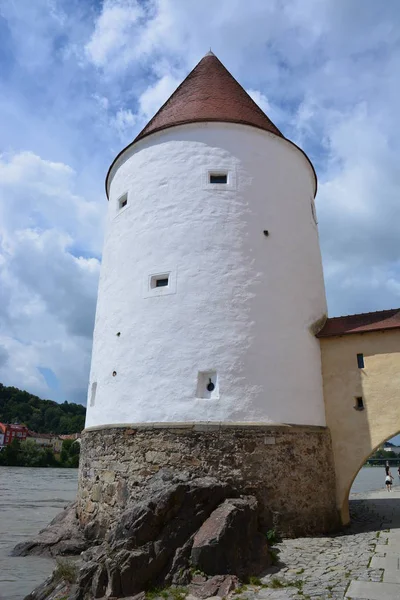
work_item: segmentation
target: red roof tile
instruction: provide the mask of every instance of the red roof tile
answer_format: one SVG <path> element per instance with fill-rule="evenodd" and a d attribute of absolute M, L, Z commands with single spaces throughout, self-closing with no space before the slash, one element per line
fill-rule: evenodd
<path fill-rule="evenodd" d="M 365 313 L 343 316 L 342 317 L 328 318 L 324 326 L 317 335 L 318 338 L 345 335 L 356 333 L 361 333 L 400 328 L 400 309 L 394 309 Z"/>
<path fill-rule="evenodd" d="M 264 113 L 212 52 L 208 52 L 196 66 L 134 140 L 135 142 L 150 134 L 160 130 L 181 124 L 195 122 L 214 121 L 240 123 L 250 125 L 270 132 L 283 137 L 280 131 Z"/>

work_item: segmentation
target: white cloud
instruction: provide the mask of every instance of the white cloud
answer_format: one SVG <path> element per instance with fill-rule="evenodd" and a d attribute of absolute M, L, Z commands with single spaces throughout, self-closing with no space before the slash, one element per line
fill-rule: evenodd
<path fill-rule="evenodd" d="M 86 53 L 89 59 L 98 67 L 105 67 L 109 61 L 115 61 L 115 68 L 117 69 L 120 62 L 129 47 L 134 47 L 136 42 L 135 29 L 144 15 L 144 11 L 137 0 L 105 0 L 103 4 L 102 10 L 96 22 L 93 33 L 85 48 Z"/>
<path fill-rule="evenodd" d="M 16 383 L 39 394 L 50 395 L 47 385 L 38 367 L 50 368 L 60 381 L 62 397 L 84 397 L 89 359 L 99 267 L 99 259 L 79 256 L 79 247 L 90 248 L 90 232 L 95 224 L 100 225 L 98 208 L 74 193 L 75 173 L 68 165 L 44 160 L 29 151 L 0 158 L 0 190 L 1 208 L 0 279 L 2 284 L 0 295 L 0 318 L 2 324 L 0 342 L 3 359 L 0 363 L 0 379 L 7 383 Z"/>
<path fill-rule="evenodd" d="M 111 126 L 115 128 L 119 135 L 123 141 L 127 135 L 131 138 L 134 137 L 132 133 L 137 120 L 137 116 L 133 114 L 131 110 L 127 109 L 119 109 L 114 116 L 110 119 Z"/>
<path fill-rule="evenodd" d="M 146 122 L 151 119 L 154 115 L 176 89 L 181 82 L 180 80 L 170 75 L 163 75 L 154 85 L 150 86 L 143 92 L 139 98 L 139 113 L 142 120 Z"/>

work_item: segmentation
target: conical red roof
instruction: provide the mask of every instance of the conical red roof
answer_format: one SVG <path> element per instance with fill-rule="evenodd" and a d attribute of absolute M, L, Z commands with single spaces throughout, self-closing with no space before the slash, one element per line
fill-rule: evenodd
<path fill-rule="evenodd" d="M 280 131 L 264 113 L 212 52 L 209 52 L 196 66 L 134 140 L 135 142 L 152 133 L 177 125 L 195 122 L 217 121 L 222 122 L 241 123 L 262 129 L 283 137 Z"/>

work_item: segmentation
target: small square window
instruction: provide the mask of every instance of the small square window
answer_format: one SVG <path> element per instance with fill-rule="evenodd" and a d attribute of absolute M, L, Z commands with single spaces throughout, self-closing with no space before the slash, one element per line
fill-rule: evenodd
<path fill-rule="evenodd" d="M 127 206 L 128 200 L 127 194 L 124 194 L 118 201 L 118 206 L 119 210 L 120 210 L 126 206 Z"/>
<path fill-rule="evenodd" d="M 176 294 L 177 290 L 177 273 L 176 269 L 169 269 L 161 270 L 160 271 L 147 275 L 144 283 L 143 296 L 144 298 L 167 296 L 167 295 Z"/>
<path fill-rule="evenodd" d="M 363 367 L 364 369 L 364 357 L 362 353 L 358 353 L 360 354 L 357 354 L 357 360 L 358 368 L 362 369 Z"/>
<path fill-rule="evenodd" d="M 228 180 L 228 176 L 227 173 L 210 173 L 209 176 L 209 183 L 212 184 L 227 184 Z"/>
<path fill-rule="evenodd" d="M 169 283 L 169 274 L 163 274 L 161 275 L 155 275 L 151 277 L 150 283 L 150 287 L 154 289 L 155 288 L 159 288 L 168 287 Z"/>

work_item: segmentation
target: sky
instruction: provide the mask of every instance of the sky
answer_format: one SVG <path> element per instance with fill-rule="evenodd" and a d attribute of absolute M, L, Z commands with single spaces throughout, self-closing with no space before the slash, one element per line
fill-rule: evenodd
<path fill-rule="evenodd" d="M 319 184 L 316 203 L 330 316 L 400 307 L 400 169 L 398 163 L 400 152 L 400 3 L 396 0 L 218 0 L 0 0 L 0 381 L 58 401 L 86 402 L 94 316 L 107 200 L 104 191 L 105 173 L 114 158 L 136 135 L 210 47 L 278 127 L 288 137 L 304 149 L 316 168 Z"/>

